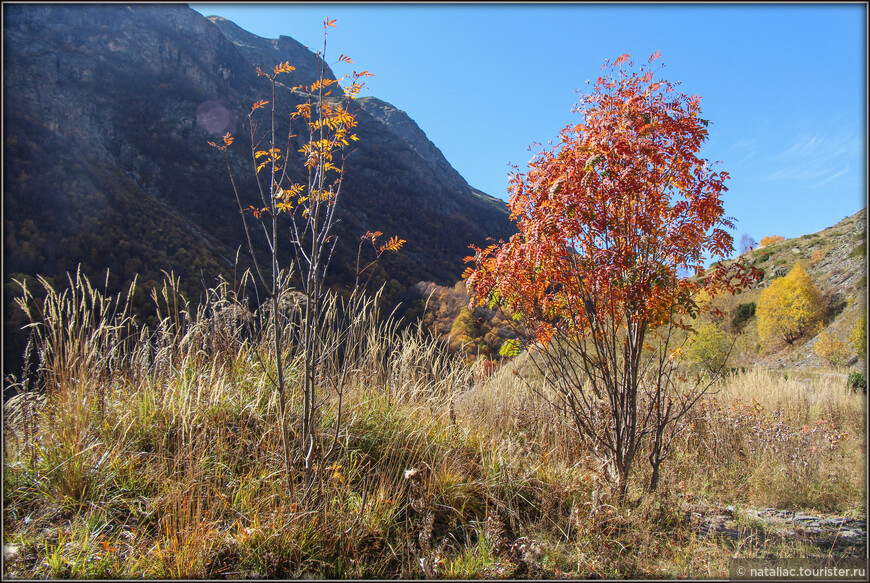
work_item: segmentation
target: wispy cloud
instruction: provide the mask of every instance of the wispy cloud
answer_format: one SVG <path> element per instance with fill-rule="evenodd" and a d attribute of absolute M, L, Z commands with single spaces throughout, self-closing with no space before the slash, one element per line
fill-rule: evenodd
<path fill-rule="evenodd" d="M 736 142 L 731 146 L 731 150 L 735 151 L 736 155 L 743 155 L 739 158 L 735 158 L 733 162 L 734 165 L 741 165 L 756 157 L 759 150 L 760 142 L 758 138 L 746 138 Z"/>
<path fill-rule="evenodd" d="M 820 148 L 824 140 L 824 134 L 817 134 L 813 136 L 802 136 L 787 150 L 779 155 L 783 159 L 797 158 L 811 156 Z"/>
<path fill-rule="evenodd" d="M 843 132 L 833 136 L 829 135 L 827 131 L 822 131 L 812 134 L 804 134 L 799 136 L 789 145 L 779 153 L 769 157 L 765 164 L 770 170 L 763 178 L 768 181 L 790 180 L 803 182 L 810 188 L 819 188 L 849 173 L 852 168 L 850 161 L 861 155 L 862 142 L 856 135 Z"/>
<path fill-rule="evenodd" d="M 836 173 L 827 177 L 821 181 L 817 183 L 810 186 L 812 188 L 820 187 L 825 185 L 842 176 L 848 173 L 850 169 L 850 165 L 846 165 L 843 169 Z"/>

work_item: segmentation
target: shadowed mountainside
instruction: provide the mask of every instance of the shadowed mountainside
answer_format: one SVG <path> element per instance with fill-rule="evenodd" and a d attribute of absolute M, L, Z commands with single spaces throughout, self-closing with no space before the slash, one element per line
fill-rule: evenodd
<path fill-rule="evenodd" d="M 229 155 L 245 206 L 256 202 L 246 116 L 253 102 L 266 96 L 267 82 L 254 69 L 289 60 L 296 68 L 288 83 L 311 83 L 320 74 L 321 60 L 292 38 L 262 39 L 221 18 L 205 18 L 185 5 L 90 5 L 4 4 L 4 253 L 5 317 L 6 356 L 20 350 L 20 315 L 10 301 L 17 286 L 11 280 L 42 274 L 56 285 L 66 284 L 66 274 L 78 266 L 95 281 L 103 281 L 109 268 L 108 291 L 118 293 L 139 273 L 138 304 L 148 318 L 147 290 L 163 280 L 162 270 L 180 275 L 184 292 L 194 299 L 221 274 L 231 281 L 250 261 L 245 251 L 236 255 L 245 238 L 223 157 L 206 143 L 229 131 L 237 138 Z M 388 297 L 424 279 L 449 284 L 458 279 L 469 244 L 507 237 L 512 231 L 505 203 L 471 188 L 409 117 L 384 101 L 369 97 L 359 100 L 359 147 L 349 160 L 340 204 L 339 243 L 329 278 L 337 286 L 353 282 L 359 236 L 371 229 L 408 240 L 402 252 L 382 259 L 370 284 L 388 284 Z M 288 91 L 278 98 L 282 133 L 298 98 Z M 258 254 L 268 253 L 264 241 L 259 241 Z M 302 169 L 301 159 L 291 161 L 291 167 Z"/>

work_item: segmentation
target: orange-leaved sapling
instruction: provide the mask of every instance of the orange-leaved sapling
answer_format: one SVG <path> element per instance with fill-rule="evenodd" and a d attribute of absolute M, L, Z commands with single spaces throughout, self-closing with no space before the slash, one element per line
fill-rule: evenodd
<path fill-rule="evenodd" d="M 699 312 L 693 298 L 702 289 L 711 295 L 748 285 L 755 275 L 743 263 L 717 263 L 706 276 L 704 270 L 707 259 L 727 257 L 733 250 L 732 219 L 725 217 L 722 200 L 728 175 L 697 155 L 707 136 L 707 121 L 700 117 L 700 98 L 676 92 L 676 83 L 655 79 L 652 64 L 659 56 L 658 51 L 635 73 L 627 54 L 604 66 L 610 72 L 599 77 L 591 93 L 575 108 L 582 120 L 563 129 L 556 145 L 535 155 L 524 174 L 515 168 L 511 178 L 509 206 L 519 232 L 506 242 L 475 250 L 465 281 L 475 302 L 509 307 L 527 326 L 526 342 L 553 393 L 538 389 L 557 409 L 567 415 L 587 449 L 597 457 L 622 503 L 635 459 L 644 448 L 652 468 L 651 491 L 658 485 L 659 469 L 687 413 L 709 386 L 709 382 L 686 387 L 675 370 L 672 331 Z"/>
<path fill-rule="evenodd" d="M 355 132 L 358 123 L 350 106 L 364 85 L 361 79 L 371 75 L 368 71 L 354 72 L 347 87 L 340 88 L 338 80 L 331 78 L 325 59 L 328 29 L 335 26 L 335 20 L 325 19 L 323 50 L 317 54 L 320 59 L 320 77 L 310 84 L 293 87 L 290 91 L 298 102 L 290 116 L 290 128 L 286 137 L 279 141 L 276 122 L 278 90 L 285 87 L 278 79 L 296 69 L 287 62 L 280 63 L 269 73 L 257 66 L 257 74 L 269 80 L 272 100 L 258 100 L 248 113 L 252 162 L 260 199 L 258 206 L 244 205 L 234 178 L 227 149 L 234 141 L 228 132 L 221 143 L 208 142 L 224 153 L 232 185 L 243 221 L 248 246 L 260 284 L 268 290 L 274 339 L 275 383 L 278 399 L 286 478 L 290 492 L 294 493 L 294 466 L 301 459 L 304 470 L 304 496 L 315 482 L 321 482 L 326 460 L 335 449 L 340 424 L 344 374 L 330 383 L 338 395 L 338 411 L 333 439 L 328 447 L 320 434 L 319 414 L 325 400 L 322 376 L 319 369 L 327 356 L 340 350 L 335 341 L 324 333 L 325 302 L 330 290 L 324 285 L 324 278 L 335 250 L 336 241 L 337 203 L 341 194 L 345 165 L 353 143 L 359 140 Z M 283 337 L 284 325 L 279 322 L 279 295 L 289 284 L 291 273 L 280 267 L 284 240 L 278 219 L 281 214 L 288 216 L 289 233 L 285 241 L 292 253 L 292 265 L 303 298 L 297 327 L 293 329 L 294 341 L 302 350 L 301 375 L 302 411 L 299 428 L 294 433 L 298 445 L 294 459 L 287 422 L 287 385 Z M 269 250 L 269 267 L 265 270 L 257 260 L 248 215 L 259 222 Z M 257 116 L 263 111 L 269 112 L 269 122 L 265 132 L 258 130 Z M 379 252 L 398 250 L 404 241 L 393 237 Z M 361 295 L 354 289 L 347 311 L 361 307 Z M 308 139 L 293 153 L 295 129 Z M 300 153 L 302 160 L 301 172 L 291 172 L 290 163 Z M 376 242 L 377 237 L 368 232 L 362 239 Z M 349 57 L 341 55 L 336 62 L 353 63 Z M 291 178 L 301 173 L 307 179 L 297 183 Z M 351 338 L 349 332 L 340 338 Z"/>

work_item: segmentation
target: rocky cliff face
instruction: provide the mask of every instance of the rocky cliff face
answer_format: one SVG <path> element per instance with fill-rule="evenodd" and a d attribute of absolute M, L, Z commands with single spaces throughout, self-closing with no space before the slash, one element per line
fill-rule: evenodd
<path fill-rule="evenodd" d="M 256 75 L 255 66 L 269 67 L 287 59 L 297 68 L 290 83 L 309 82 L 319 75 L 321 60 L 288 36 L 276 40 L 259 38 L 220 18 L 207 19 L 183 5 L 95 5 L 5 4 L 4 19 L 4 282 L 11 291 L 10 278 L 44 273 L 60 284 L 77 265 L 99 282 L 110 269 L 109 290 L 119 290 L 138 272 L 143 287 L 162 280 L 161 269 L 179 274 L 194 298 L 221 273 L 231 277 L 244 233 L 222 156 L 206 143 L 228 130 L 238 137 L 230 156 L 245 202 L 254 203 L 255 190 L 245 137 L 251 103 L 266 96 L 267 82 Z M 405 249 L 382 264 L 374 283 L 389 282 L 394 292 L 423 279 L 448 284 L 458 279 L 470 243 L 482 244 L 487 237 L 506 238 L 512 231 L 505 203 L 470 188 L 411 119 L 382 100 L 365 98 L 358 113 L 360 146 L 350 159 L 342 195 L 339 254 L 332 267 L 332 279 L 339 284 L 352 281 L 358 238 L 369 229 L 407 239 Z M 7 293 L 6 334 L 18 324 Z M 279 98 L 285 114 L 296 104 L 289 90 Z M 244 252 L 238 255 L 241 268 L 247 265 Z"/>
<path fill-rule="evenodd" d="M 420 155 L 432 172 L 437 175 L 444 187 L 458 193 L 467 193 L 469 187 L 461 176 L 447 162 L 440 151 L 433 143 L 429 141 L 425 134 L 407 114 L 388 103 L 374 97 L 364 97 L 358 100 L 365 111 L 388 128 L 413 151 Z"/>
<path fill-rule="evenodd" d="M 221 32 L 253 66 L 259 66 L 265 71 L 269 71 L 282 62 L 290 62 L 296 69 L 287 75 L 285 84 L 291 86 L 303 84 L 310 84 L 320 78 L 321 68 L 326 79 L 335 79 L 334 75 L 321 59 L 293 38 L 283 35 L 276 39 L 267 39 L 253 34 L 241 28 L 233 22 L 218 16 L 211 16 L 206 19 L 213 23 Z"/>

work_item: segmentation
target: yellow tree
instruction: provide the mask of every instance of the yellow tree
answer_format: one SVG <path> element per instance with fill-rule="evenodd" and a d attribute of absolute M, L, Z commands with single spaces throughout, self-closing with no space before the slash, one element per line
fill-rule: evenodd
<path fill-rule="evenodd" d="M 850 334 L 849 340 L 857 355 L 860 356 L 864 355 L 866 351 L 866 313 L 862 313 L 856 322 Z"/>
<path fill-rule="evenodd" d="M 783 236 L 775 235 L 767 236 L 762 238 L 759 244 L 761 247 L 782 241 L 785 239 Z"/>
<path fill-rule="evenodd" d="M 822 294 L 802 265 L 799 263 L 784 277 L 774 280 L 768 288 L 763 291 L 757 305 L 758 328 L 760 340 L 766 345 L 770 345 L 781 339 L 790 345 L 801 337 L 814 335 L 820 329 L 824 318 L 825 302 Z"/>
<path fill-rule="evenodd" d="M 695 326 L 695 331 L 687 348 L 687 357 L 712 376 L 716 376 L 725 367 L 734 342 L 724 330 L 714 322 L 709 320 L 703 320 Z"/>
<path fill-rule="evenodd" d="M 844 365 L 849 357 L 847 344 L 844 340 L 829 329 L 821 333 L 816 340 L 814 346 L 815 353 L 835 367 Z"/>

